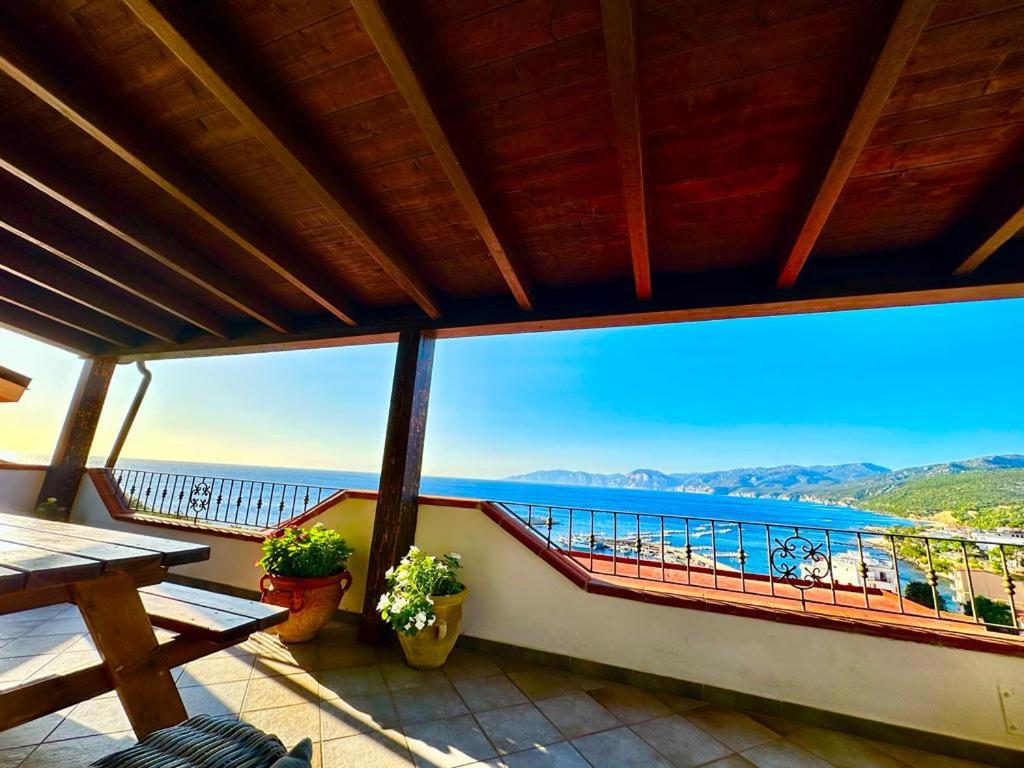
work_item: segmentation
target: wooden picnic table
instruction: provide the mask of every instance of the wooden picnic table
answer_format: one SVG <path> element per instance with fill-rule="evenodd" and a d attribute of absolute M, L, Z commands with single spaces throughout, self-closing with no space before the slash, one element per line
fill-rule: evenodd
<path fill-rule="evenodd" d="M 276 607 L 163 582 L 170 567 L 209 559 L 211 549 L 205 545 L 9 514 L 0 514 L 0 616 L 64 602 L 77 604 L 102 663 L 66 674 L 46 677 L 0 693 L 0 731 L 115 689 L 138 738 L 183 721 L 187 716 L 170 671 L 181 664 L 241 642 L 252 632 L 285 620 L 287 611 Z M 180 633 L 171 639 L 159 643 L 153 625 Z"/>

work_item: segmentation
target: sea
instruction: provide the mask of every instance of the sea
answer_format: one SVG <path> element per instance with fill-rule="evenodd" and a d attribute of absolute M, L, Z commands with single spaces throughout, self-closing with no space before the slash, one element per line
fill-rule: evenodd
<path fill-rule="evenodd" d="M 661 491 L 529 483 L 500 480 L 423 476 L 421 494 L 506 502 L 509 509 L 543 533 L 548 516 L 552 517 L 552 541 L 581 551 L 588 550 L 591 530 L 600 540 L 596 549 L 626 557 L 635 556 L 635 550 L 616 542 L 641 540 L 660 542 L 663 516 L 666 546 L 680 548 L 689 543 L 694 554 L 738 570 L 742 566 L 749 573 L 769 573 L 771 552 L 785 542 L 804 547 L 806 541 L 833 555 L 857 559 L 862 550 L 869 561 L 891 567 L 891 552 L 873 532 L 912 524 L 907 520 L 882 513 L 839 506 L 771 499 Z M 320 487 L 327 489 L 376 490 L 380 481 L 377 473 L 189 462 L 123 459 L 117 467 L 151 472 Z M 924 574 L 912 563 L 898 561 L 899 582 L 924 581 Z M 954 608 L 952 583 L 940 580 L 939 590 Z M 831 529 L 827 538 L 820 529 Z"/>

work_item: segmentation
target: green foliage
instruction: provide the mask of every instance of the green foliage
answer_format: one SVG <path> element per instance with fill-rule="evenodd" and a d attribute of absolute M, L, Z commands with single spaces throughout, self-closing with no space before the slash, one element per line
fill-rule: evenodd
<path fill-rule="evenodd" d="M 972 569 L 993 570 L 990 560 L 990 555 L 985 553 L 974 542 L 931 538 L 928 544 L 921 538 L 915 538 L 912 534 L 929 534 L 929 528 L 922 526 L 898 526 L 887 529 L 895 546 L 898 559 L 916 564 L 927 572 L 929 565 L 929 551 L 931 567 L 939 574 L 952 574 L 954 570 L 965 568 L 964 555 L 966 551 L 967 561 Z"/>
<path fill-rule="evenodd" d="M 857 506 L 900 516 L 931 517 L 948 512 L 956 522 L 978 529 L 989 529 L 1001 527 L 1024 527 L 1024 469 L 1004 469 L 996 471 L 977 471 L 914 477 L 898 484 L 866 489 L 854 500 Z"/>
<path fill-rule="evenodd" d="M 984 596 L 979 595 L 974 597 L 974 611 L 969 602 L 963 604 L 965 614 L 973 617 L 975 609 L 981 620 L 988 624 L 1012 626 L 1013 622 L 1010 606 L 1007 602 L 999 600 L 993 600 Z"/>
<path fill-rule="evenodd" d="M 263 554 L 258 563 L 266 572 L 277 576 L 307 578 L 317 578 L 333 575 L 343 570 L 353 551 L 337 531 L 325 528 L 321 523 L 307 529 L 288 527 L 279 529 L 265 539 L 262 548 Z"/>
<path fill-rule="evenodd" d="M 394 629 L 409 635 L 414 635 L 435 623 L 436 614 L 432 597 L 454 595 L 462 591 L 464 586 L 457 576 L 461 565 L 461 555 L 452 552 L 442 556 L 428 555 L 413 545 L 398 566 L 388 570 L 386 576 L 389 589 L 380 599 L 377 608 L 384 620 Z"/>
<path fill-rule="evenodd" d="M 903 596 L 908 600 L 923 606 L 934 609 L 935 607 L 935 597 L 938 597 L 938 608 L 941 612 L 947 610 L 948 606 L 947 602 L 944 596 L 933 591 L 931 587 L 924 582 L 918 581 L 912 581 L 905 584 Z"/>

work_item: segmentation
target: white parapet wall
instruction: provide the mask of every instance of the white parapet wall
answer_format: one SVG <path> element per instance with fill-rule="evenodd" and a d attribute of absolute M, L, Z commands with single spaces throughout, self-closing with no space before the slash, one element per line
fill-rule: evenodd
<path fill-rule="evenodd" d="M 460 552 L 470 596 L 465 605 L 464 632 L 472 636 L 684 680 L 867 719 L 1014 749 L 1024 749 L 1024 737 L 1009 733 L 1001 699 L 1001 689 L 1024 695 L 1024 662 L 1021 658 L 646 603 L 584 592 L 564 578 L 475 507 L 420 504 L 416 543 L 428 552 Z M 242 588 L 255 590 L 260 572 L 253 564 L 259 553 L 258 543 L 113 521 L 87 477 L 74 516 L 80 522 L 208 543 L 214 549 L 210 561 L 181 568 L 181 573 Z M 321 522 L 340 531 L 357 551 L 349 564 L 355 581 L 341 608 L 354 612 L 361 609 L 374 507 L 373 500 L 347 498 L 305 524 Z"/>
<path fill-rule="evenodd" d="M 20 467 L 13 465 L 0 465 L 0 512 L 27 514 L 33 511 L 44 478 L 45 470 L 40 468 L 30 467 Z"/>

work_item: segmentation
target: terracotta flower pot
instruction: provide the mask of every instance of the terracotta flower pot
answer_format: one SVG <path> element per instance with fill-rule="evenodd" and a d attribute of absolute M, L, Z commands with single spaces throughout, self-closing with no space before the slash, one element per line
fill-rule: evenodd
<path fill-rule="evenodd" d="M 399 631 L 398 636 L 408 664 L 415 669 L 434 669 L 442 666 L 451 652 L 461 631 L 462 621 L 462 604 L 469 591 L 464 588 L 456 595 L 432 597 L 436 615 L 435 623 L 413 636 Z"/>
<path fill-rule="evenodd" d="M 289 608 L 289 618 L 283 623 L 269 629 L 270 633 L 277 634 L 284 643 L 300 643 L 313 639 L 334 614 L 343 596 L 351 585 L 352 576 L 346 569 L 334 575 L 318 578 L 285 577 L 266 573 L 260 580 L 261 602 Z"/>

